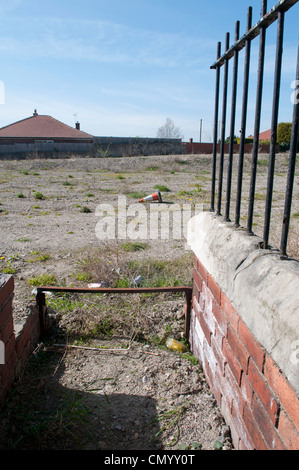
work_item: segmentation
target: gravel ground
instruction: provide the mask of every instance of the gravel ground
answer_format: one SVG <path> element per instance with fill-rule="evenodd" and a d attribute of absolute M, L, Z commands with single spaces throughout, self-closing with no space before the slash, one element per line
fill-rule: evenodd
<path fill-rule="evenodd" d="M 94 338 L 88 349 L 60 347 L 57 342 L 67 324 L 79 321 L 81 315 L 57 316 L 53 309 L 53 317 L 56 321 L 47 340 L 39 345 L 4 409 L 0 427 L 0 448 L 33 449 L 38 448 L 49 449 L 158 450 L 233 448 L 229 431 L 211 394 L 200 366 L 193 358 L 130 335 L 120 328 L 116 336 L 105 338 Z M 86 254 L 104 246 L 95 233 L 97 224 L 96 207 L 100 204 L 111 204 L 116 208 L 119 195 L 126 196 L 127 205 L 137 203 L 140 196 L 152 194 L 156 184 L 164 186 L 162 192 L 163 202 L 185 204 L 201 204 L 205 210 L 209 208 L 211 156 L 161 156 L 130 158 L 79 158 L 48 160 L 0 161 L 0 214 L 1 228 L 0 267 L 2 271 L 12 270 L 15 280 L 14 323 L 21 324 L 25 321 L 34 301 L 30 279 L 43 274 L 53 274 L 60 285 L 86 286 L 86 282 L 78 280 L 74 274 L 78 271 L 78 264 Z M 165 297 L 149 304 L 150 308 L 141 322 L 154 330 L 171 324 L 171 333 L 179 337 L 184 329 L 182 299 Z M 147 249 L 130 254 L 133 260 L 149 259 L 172 260 L 188 256 L 184 238 L 177 240 L 147 240 Z M 285 155 L 278 158 L 273 206 L 272 243 L 276 244 L 279 236 L 287 167 Z M 265 166 L 260 165 L 257 183 L 257 198 L 255 212 L 255 231 L 259 236 L 263 217 L 264 194 L 266 185 Z M 298 217 L 294 216 L 291 223 L 293 252 L 298 254 Z M 248 186 L 250 159 L 246 156 L 245 163 L 244 195 Z M 293 213 L 298 215 L 298 185 L 295 181 Z M 132 315 L 138 315 L 140 302 L 131 303 Z M 123 252 L 116 249 L 115 260 L 121 264 Z M 246 224 L 246 210 L 242 211 L 242 221 Z M 192 280 L 192 255 L 190 252 L 190 275 Z M 27 410 L 26 416 L 22 412 L 15 413 L 21 407 Z M 149 312 L 155 312 L 152 319 Z M 104 279 L 92 279 L 96 282 Z"/>

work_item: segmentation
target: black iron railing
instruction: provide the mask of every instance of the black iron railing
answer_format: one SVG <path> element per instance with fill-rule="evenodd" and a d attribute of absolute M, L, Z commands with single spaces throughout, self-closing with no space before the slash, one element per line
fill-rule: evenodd
<path fill-rule="evenodd" d="M 247 29 L 245 34 L 239 39 L 239 21 L 236 22 L 235 41 L 233 45 L 229 47 L 229 33 L 226 32 L 225 51 L 221 56 L 221 42 L 217 43 L 217 58 L 210 68 L 216 70 L 216 79 L 214 121 L 213 163 L 211 193 L 211 210 L 221 216 L 224 170 L 224 149 L 226 122 L 228 78 L 228 69 L 229 61 L 233 59 L 231 110 L 229 147 L 227 177 L 225 216 L 225 221 L 231 221 L 230 216 L 233 152 L 236 106 L 236 96 L 239 52 L 245 47 L 243 89 L 237 183 L 237 189 L 235 209 L 235 226 L 240 227 L 240 218 L 242 194 L 245 136 L 247 113 L 251 41 L 260 36 L 257 78 L 256 101 L 249 196 L 247 225 L 247 234 L 252 235 L 253 215 L 258 156 L 263 83 L 266 31 L 271 24 L 277 21 L 277 33 L 271 127 L 267 189 L 265 209 L 263 236 L 263 247 L 268 248 L 269 240 L 275 162 L 277 138 L 278 114 L 281 76 L 284 23 L 285 13 L 296 4 L 299 0 L 281 0 L 267 13 L 267 0 L 262 0 L 261 19 L 252 27 L 252 7 L 248 7 L 247 18 Z M 294 99 L 291 141 L 289 155 L 289 164 L 286 187 L 285 204 L 282 225 L 280 252 L 282 258 L 287 257 L 287 246 L 295 171 L 298 129 L 299 106 L 298 99 Z M 223 85 L 222 108 L 219 162 L 217 158 L 218 122 L 220 86 L 220 70 L 223 65 Z M 299 42 L 298 51 L 295 86 L 299 88 Z M 216 173 L 217 163 L 219 163 L 218 176 L 218 184 L 217 207 L 215 202 L 216 190 Z"/>

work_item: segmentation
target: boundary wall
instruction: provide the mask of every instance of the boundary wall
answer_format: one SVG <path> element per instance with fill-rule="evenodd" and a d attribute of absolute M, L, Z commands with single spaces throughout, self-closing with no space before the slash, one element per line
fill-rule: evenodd
<path fill-rule="evenodd" d="M 189 227 L 188 242 L 194 253 L 194 280 L 189 338 L 192 351 L 201 362 L 205 375 L 226 422 L 230 427 L 235 449 L 252 450 L 299 450 L 299 326 L 298 319 L 299 263 L 294 260 L 281 260 L 277 251 L 260 250 L 261 241 L 258 237 L 247 235 L 211 212 L 203 212 L 192 219 Z"/>
<path fill-rule="evenodd" d="M 22 371 L 27 358 L 37 345 L 40 335 L 40 323 L 37 310 L 33 309 L 25 324 L 14 324 L 13 317 L 14 276 L 0 274 L 0 344 L 1 348 L 0 363 L 0 406 L 4 404 L 7 394 L 11 387 L 14 381 L 18 378 Z"/>

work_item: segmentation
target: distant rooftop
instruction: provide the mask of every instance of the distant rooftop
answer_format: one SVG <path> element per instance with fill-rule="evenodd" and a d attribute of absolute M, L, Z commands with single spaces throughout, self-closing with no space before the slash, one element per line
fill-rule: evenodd
<path fill-rule="evenodd" d="M 39 115 L 35 109 L 33 116 L 32 116 L 9 125 L 0 128 L 0 138 L 17 138 L 53 139 L 51 140 L 60 139 L 93 139 L 93 136 L 87 133 L 81 131 L 79 123 L 73 128 L 50 116 L 46 115 Z"/>

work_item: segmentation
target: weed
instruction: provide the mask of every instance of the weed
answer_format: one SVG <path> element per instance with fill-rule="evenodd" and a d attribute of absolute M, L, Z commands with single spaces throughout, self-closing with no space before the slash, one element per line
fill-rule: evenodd
<path fill-rule="evenodd" d="M 34 198 L 38 200 L 40 200 L 45 199 L 44 195 L 42 194 L 44 193 L 38 192 L 34 192 Z"/>
<path fill-rule="evenodd" d="M 142 251 L 146 249 L 148 245 L 146 243 L 138 242 L 129 242 L 122 244 L 121 247 L 124 251 L 129 252 Z"/>
<path fill-rule="evenodd" d="M 16 269 L 11 267 L 6 267 L 8 268 L 4 268 L 3 271 L 4 274 L 14 274 L 18 271 Z"/>
<path fill-rule="evenodd" d="M 20 198 L 24 198 L 25 197 L 23 193 L 21 192 L 17 194 L 17 197 Z"/>
<path fill-rule="evenodd" d="M 141 199 L 145 197 L 146 195 L 146 193 L 144 192 L 131 192 L 127 194 L 127 195 L 133 199 Z"/>
<path fill-rule="evenodd" d="M 43 262 L 50 259 L 50 255 L 44 254 L 40 255 L 38 258 L 37 256 L 37 261 L 41 261 Z"/>
<path fill-rule="evenodd" d="M 190 402 L 186 402 L 180 406 L 181 407 L 166 412 L 162 412 L 156 419 L 151 422 L 151 425 L 158 421 L 162 422 L 162 426 L 160 430 L 154 435 L 154 440 L 162 433 L 166 431 L 172 432 L 174 427 L 177 426 L 176 436 L 172 438 L 172 441 L 165 446 L 172 446 L 177 442 L 179 435 L 178 423 L 183 414 L 187 408 Z"/>
<path fill-rule="evenodd" d="M 167 186 L 163 185 L 155 185 L 154 188 L 155 189 L 159 190 L 163 192 L 170 192 L 170 190 Z"/>
<path fill-rule="evenodd" d="M 53 286 L 57 285 L 57 280 L 55 276 L 50 274 L 45 274 L 35 277 L 31 278 L 29 281 L 29 283 L 33 286 Z"/>
<path fill-rule="evenodd" d="M 87 206 L 83 206 L 80 211 L 82 213 L 91 213 L 91 208 L 90 210 Z"/>
<path fill-rule="evenodd" d="M 179 197 L 180 196 L 192 196 L 194 195 L 193 191 L 189 191 L 183 190 L 181 191 L 180 191 L 177 193 Z"/>
<path fill-rule="evenodd" d="M 86 197 L 93 197 L 96 196 L 92 193 L 88 193 L 87 192 Z"/>

